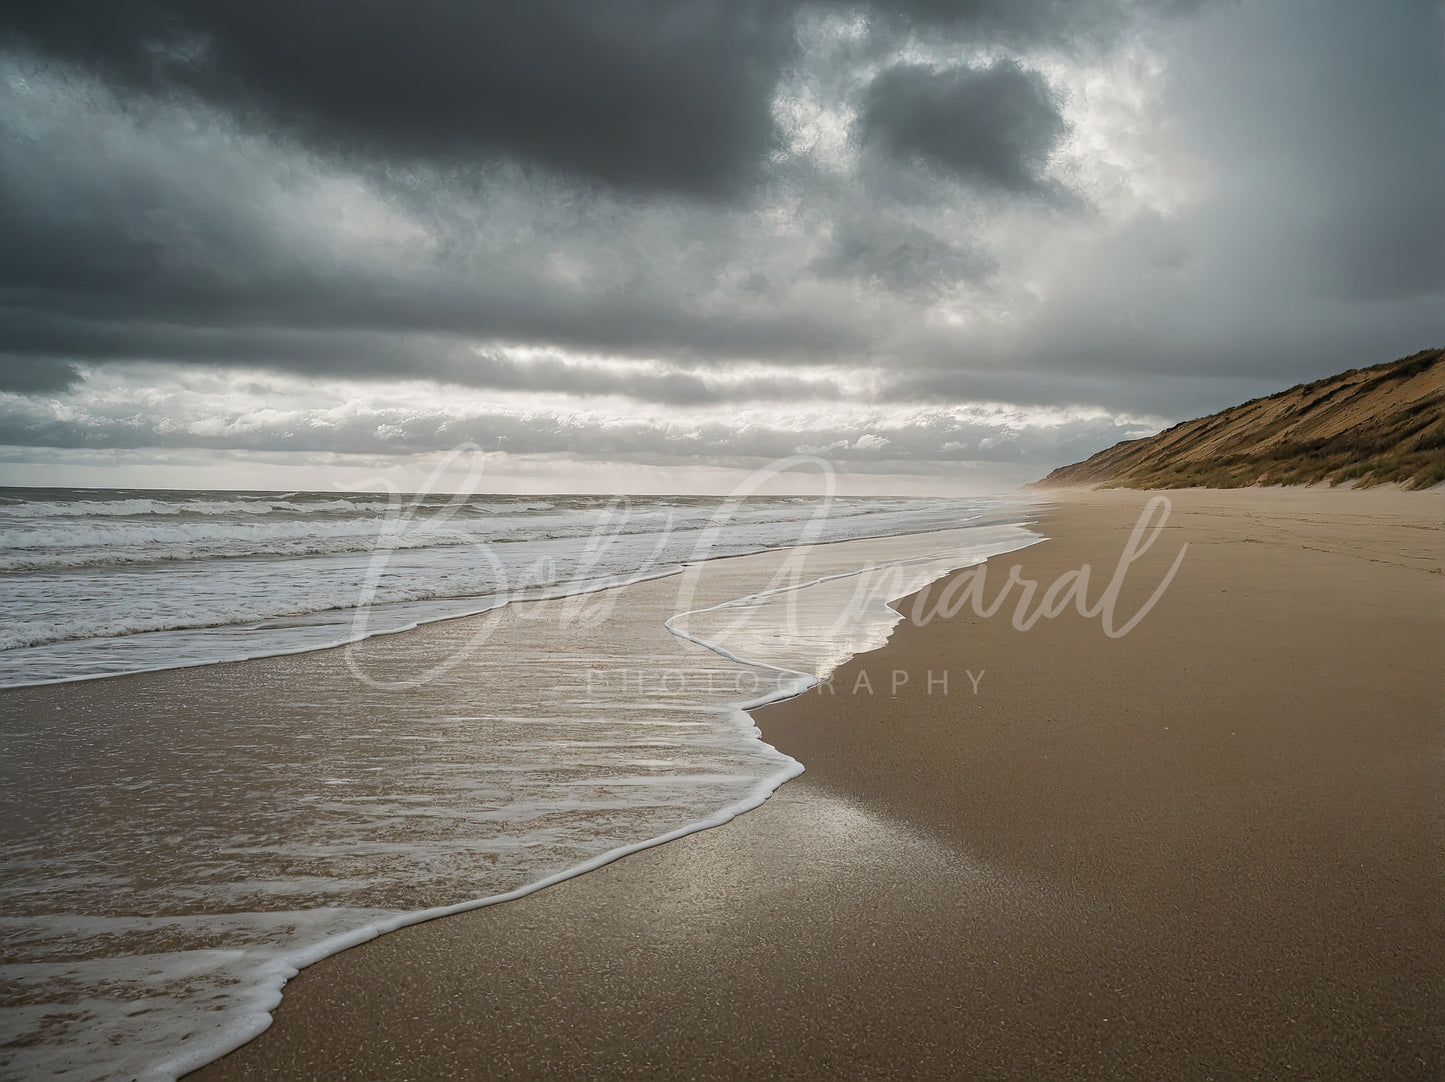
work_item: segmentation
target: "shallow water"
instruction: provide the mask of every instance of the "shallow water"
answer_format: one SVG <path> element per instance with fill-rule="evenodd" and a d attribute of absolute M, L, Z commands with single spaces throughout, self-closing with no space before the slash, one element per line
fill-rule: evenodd
<path fill-rule="evenodd" d="M 41 1077 L 67 1064 L 85 1066 L 84 1077 L 168 1077 L 216 1056 L 263 1028 L 285 978 L 300 964 L 440 908 L 466 906 L 588 867 L 623 850 L 721 821 L 759 802 L 800 766 L 762 742 L 742 707 L 803 688 L 851 654 L 880 645 L 897 617 L 885 604 L 947 571 L 1037 539 L 1018 525 L 998 525 L 708 561 L 677 575 L 570 598 L 517 604 L 332 651 L 0 692 L 5 879 L 0 886 L 0 938 L 5 944 L 2 1069 L 16 1077 Z"/>

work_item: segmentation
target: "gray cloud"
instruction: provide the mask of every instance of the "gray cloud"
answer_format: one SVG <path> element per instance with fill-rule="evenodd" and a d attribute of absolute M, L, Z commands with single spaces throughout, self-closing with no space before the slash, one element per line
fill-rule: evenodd
<path fill-rule="evenodd" d="M 641 412 L 559 411 L 498 405 L 463 393 L 442 404 L 406 399 L 314 405 L 315 389 L 288 380 L 193 385 L 158 400 L 125 389 L 142 371 L 124 380 L 106 379 L 99 395 L 0 396 L 0 445 L 123 450 L 151 447 L 257 452 L 280 449 L 303 453 L 406 454 L 445 450 L 466 442 L 514 454 L 571 454 L 609 460 L 694 456 L 712 462 L 783 458 L 798 454 L 823 455 L 840 463 L 1049 462 L 1058 454 L 1152 430 L 1150 421 L 1087 411 L 1030 411 L 1011 408 L 963 409 L 946 406 L 886 410 L 837 404 L 798 410 L 770 405 L 729 415 L 708 411 Z M 222 413 L 211 408 L 208 396 L 223 385 L 232 406 Z M 296 400 L 280 408 L 262 404 L 288 396 Z"/>
<path fill-rule="evenodd" d="M 357 4 L 334 0 L 254 0 L 245 4 L 187 3 L 180 0 L 40 0 L 7 4 L 1 25 L 38 50 L 98 70 L 120 87 L 154 93 L 187 92 L 260 130 L 287 132 L 315 146 L 375 158 L 468 159 L 495 153 L 516 154 L 554 168 L 629 186 L 718 196 L 737 189 L 772 147 L 771 88 L 790 51 L 787 9 L 751 0 L 616 0 L 605 5 L 551 0 Z"/>
<path fill-rule="evenodd" d="M 575 395 L 620 395 L 644 402 L 690 405 L 798 397 L 827 401 L 842 396 L 836 381 L 808 372 L 739 375 L 724 369 L 659 362 L 609 367 L 554 355 L 531 355 L 522 360 L 496 348 L 480 349 L 450 337 L 422 334 L 388 334 L 353 331 L 260 328 L 219 330 L 156 324 L 63 323 L 53 329 L 7 321 L 0 314 L 0 327 L 15 350 L 65 346 L 65 355 L 0 353 L 0 391 L 41 392 L 69 389 L 83 380 L 76 362 L 88 360 L 198 362 L 257 370 L 270 369 L 349 379 L 429 378 L 456 385 L 502 391 L 564 392 Z"/>
<path fill-rule="evenodd" d="M 158 400 L 193 371 L 285 371 L 342 385 L 348 380 L 431 380 L 492 394 L 553 396 L 527 423 L 496 413 L 497 432 L 521 445 L 603 453 L 724 455 L 839 444 L 859 461 L 979 455 L 982 436 L 949 426 L 874 425 L 888 448 L 860 447 L 848 427 L 749 429 L 737 403 L 839 404 L 852 395 L 887 413 L 987 401 L 1175 418 L 1207 412 L 1279 386 L 1439 344 L 1445 300 L 1445 82 L 1439 13 L 1413 1 L 1283 0 L 1273 5 L 975 0 L 906 0 L 893 4 L 809 2 L 419 3 L 396 9 L 308 0 L 234 7 L 167 0 L 59 1 L 0 7 L 0 391 L 67 402 L 70 420 L 30 412 L 6 430 L 18 443 L 140 447 L 217 439 L 152 419 L 134 424 L 95 405 L 114 390 L 96 374 L 142 360 Z M 292 432 L 256 427 L 245 447 L 425 447 L 457 433 L 393 416 L 384 439 L 358 422 Z M 601 396 L 657 423 L 571 428 L 564 418 Z M 1097 450 L 1037 427 L 1018 437 L 1021 454 Z M 662 424 L 693 406 L 715 410 L 708 423 Z M 1117 425 L 1067 429 L 1109 443 Z"/>
<path fill-rule="evenodd" d="M 72 364 L 46 357 L 19 356 L 9 353 L 0 353 L 0 391 L 21 392 L 50 392 L 68 389 L 80 381 L 81 377 L 77 368 Z"/>
<path fill-rule="evenodd" d="M 467 202 L 438 185 L 419 203 L 377 195 L 343 174 L 318 172 L 310 162 L 201 123 L 187 112 L 157 107 L 134 115 L 100 93 L 33 76 L 0 91 L 0 192 L 0 348 L 16 359 L 10 385 L 42 388 L 69 379 L 74 361 L 105 359 L 247 364 L 346 375 L 433 376 L 477 384 L 489 376 L 467 342 L 502 340 L 644 356 L 787 355 L 859 348 L 858 328 L 832 312 L 779 304 L 769 292 L 737 288 L 746 275 L 729 265 L 730 223 L 719 211 L 676 217 L 588 196 L 579 212 L 576 194 L 557 182 L 526 189 L 522 173 L 503 169 L 483 197 Z M 677 229 L 716 238 L 699 259 L 672 244 Z M 722 276 L 733 292 L 700 306 L 697 298 L 716 292 Z M 557 275 L 574 264 L 585 269 L 572 280 Z"/>
<path fill-rule="evenodd" d="M 1038 41 L 1075 43 L 1119 32 L 1138 8 L 1171 10 L 1184 6 L 1175 0 L 1137 5 L 1118 0 L 915 0 L 833 5 L 805 0 L 610 0 L 605 4 L 566 0 L 413 1 L 404 5 L 348 3 L 344 0 L 252 0 L 244 5 L 173 0 L 13 0 L 0 9 L 0 27 L 31 50 L 99 72 L 111 83 L 133 93 L 193 96 L 258 131 L 282 132 L 323 150 L 369 160 L 443 160 L 455 166 L 501 154 L 628 188 L 715 197 L 735 194 L 756 180 L 776 142 L 770 103 L 777 80 L 796 56 L 795 17 L 834 6 L 863 13 L 895 32 L 941 27 L 1017 48 Z"/>
<path fill-rule="evenodd" d="M 810 263 L 809 269 L 825 277 L 852 278 L 872 286 L 895 292 L 935 293 L 954 284 L 984 279 L 997 270 L 997 262 L 985 253 L 948 241 L 915 226 L 882 221 L 876 217 L 841 221 L 834 230 L 830 247 Z"/>
<path fill-rule="evenodd" d="M 877 146 L 906 161 L 917 161 L 945 170 L 969 182 L 1005 192 L 1043 194 L 1051 187 L 1042 174 L 1048 159 L 1067 131 L 1055 94 L 1041 74 L 1026 70 L 1014 61 L 1000 60 L 988 67 L 941 70 L 917 64 L 899 64 L 880 74 L 867 89 L 859 122 L 859 135 L 867 145 Z"/>
<path fill-rule="evenodd" d="M 1220 0 L 890 0 L 869 5 L 850 0 L 817 0 L 821 5 L 868 11 L 874 22 L 902 37 L 931 33 L 955 40 L 959 38 L 1018 51 L 1040 46 L 1071 52 L 1084 52 L 1106 48 L 1146 16 L 1188 16 L 1202 8 L 1214 5 Z"/>

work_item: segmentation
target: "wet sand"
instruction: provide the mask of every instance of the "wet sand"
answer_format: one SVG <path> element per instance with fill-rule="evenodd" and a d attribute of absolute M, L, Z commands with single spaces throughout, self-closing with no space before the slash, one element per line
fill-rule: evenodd
<path fill-rule="evenodd" d="M 510 903 L 405 929 L 317 964 L 293 980 L 267 1034 L 191 1078 L 793 1077 L 1080 1078 L 1439 1078 L 1445 1065 L 1441 735 L 1445 714 L 1445 500 L 1439 493 L 1266 491 L 1172 493 L 1174 512 L 1152 548 L 1131 567 L 1116 607 L 1121 623 L 1149 597 L 1187 541 L 1177 576 L 1136 629 L 1116 639 L 1073 609 L 1020 633 L 1002 612 L 900 624 L 887 647 L 847 663 L 826 687 L 758 713 L 764 737 L 808 767 L 757 811 Z M 1040 528 L 1054 540 L 990 561 L 986 597 L 992 601 L 1011 564 L 1043 587 L 1086 562 L 1094 568 L 1093 601 L 1110 576 L 1147 497 L 1140 493 L 1060 493 Z M 922 613 L 951 586 L 946 579 L 900 607 Z"/>

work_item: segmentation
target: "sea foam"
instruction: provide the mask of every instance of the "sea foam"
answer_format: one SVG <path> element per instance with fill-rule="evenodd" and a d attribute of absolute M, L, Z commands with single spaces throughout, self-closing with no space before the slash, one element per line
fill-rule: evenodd
<path fill-rule="evenodd" d="M 83 680 L 56 687 L 15 688 L 0 695 L 4 880 L 0 885 L 0 933 L 12 995 L 0 1018 L 18 1043 L 0 1054 L 4 1071 L 23 1078 L 82 1063 L 95 1078 L 172 1078 L 248 1040 L 267 1025 L 286 979 L 303 965 L 401 925 L 513 898 L 645 847 L 723 822 L 758 803 L 802 766 L 762 741 L 747 709 L 807 689 L 849 655 L 881 644 L 899 616 L 885 603 L 948 571 L 1038 539 L 1017 523 L 1021 511 L 985 501 L 944 507 L 964 528 L 790 549 L 765 547 L 789 508 L 766 507 L 733 544 L 765 550 L 739 559 L 688 561 L 683 546 L 648 568 L 620 560 L 602 566 L 649 579 L 602 591 L 594 574 L 529 584 L 559 597 L 500 605 L 469 619 L 430 623 L 409 634 L 367 638 L 348 651 L 276 657 L 243 666 L 190 667 L 113 685 Z M 858 534 L 906 524 L 885 511 L 851 515 Z"/>

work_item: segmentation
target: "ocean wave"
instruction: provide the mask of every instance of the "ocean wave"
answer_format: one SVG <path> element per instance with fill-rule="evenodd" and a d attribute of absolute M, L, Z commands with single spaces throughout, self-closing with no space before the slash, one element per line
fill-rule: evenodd
<path fill-rule="evenodd" d="M 57 521 L 37 516 L 0 526 L 0 573 L 60 571 L 247 558 L 287 558 L 336 555 L 373 551 L 486 545 L 529 540 L 650 535 L 693 535 L 714 525 L 714 508 L 693 508 L 684 513 L 649 508 L 614 511 L 605 508 L 567 509 L 537 502 L 514 514 L 481 513 L 468 517 L 443 509 L 413 510 L 390 516 L 324 518 L 307 516 L 267 519 L 260 516 L 196 519 L 127 517 L 111 514 Z M 719 527 L 725 531 L 794 529 L 794 541 L 808 527 L 808 518 L 771 511 L 741 511 L 730 515 Z M 867 514 L 866 508 L 831 514 L 833 525 Z"/>
<path fill-rule="evenodd" d="M 0 651 L 42 651 L 20 666 L 32 677 L 57 661 L 41 649 L 63 643 L 83 671 L 84 643 L 124 640 L 128 648 L 97 650 L 150 656 L 140 638 L 156 632 L 178 635 L 193 632 L 202 657 L 220 627 L 243 633 L 265 654 L 272 639 L 285 638 L 268 621 L 336 623 L 362 603 L 377 606 L 444 603 L 463 608 L 482 598 L 654 572 L 705 559 L 796 545 L 956 527 L 981 513 L 979 501 L 861 498 L 824 503 L 815 498 L 768 498 L 737 503 L 710 497 L 611 498 L 591 496 L 523 497 L 438 495 L 401 499 L 320 493 L 62 494 L 50 489 L 26 501 L 27 515 L 3 515 L 20 505 L 0 506 L 0 571 L 6 583 L 0 598 Z M 231 508 L 216 514 L 134 512 L 161 505 L 171 509 Z M 61 505 L 67 514 L 40 514 Z M 151 652 L 176 650 L 169 641 Z"/>
<path fill-rule="evenodd" d="M 244 630 L 246 625 L 260 625 L 290 618 L 332 614 L 342 622 L 357 611 L 360 589 L 355 582 L 337 584 L 325 595 L 304 598 L 284 595 L 258 598 L 229 597 L 208 602 L 194 598 L 184 607 L 138 603 L 123 610 L 104 610 L 99 613 L 81 612 L 68 616 L 30 621 L 11 621 L 0 627 L 0 651 L 12 650 L 97 639 L 109 639 L 167 631 L 205 631 L 218 628 Z M 474 581 L 408 585 L 396 584 L 371 596 L 371 606 L 388 606 L 412 602 L 462 598 L 481 599 L 497 584 L 479 576 Z M 255 626 L 258 637 L 279 628 Z"/>
<path fill-rule="evenodd" d="M 301 515 L 317 513 L 330 514 L 338 513 L 379 515 L 388 513 L 392 505 L 384 501 L 361 501 L 345 498 L 300 502 L 285 498 L 243 496 L 230 499 L 204 499 L 170 500 L 150 498 L 134 498 L 107 500 L 34 501 L 9 500 L 0 506 L 0 518 L 23 519 L 54 518 L 128 518 L 150 516 L 254 516 L 278 513 Z"/>

